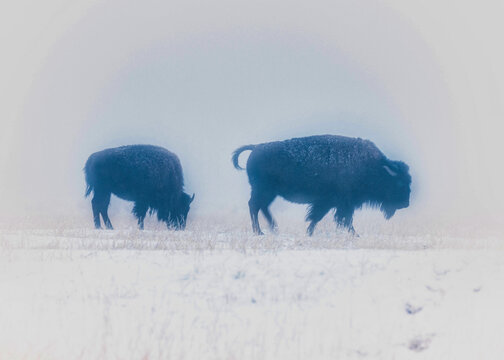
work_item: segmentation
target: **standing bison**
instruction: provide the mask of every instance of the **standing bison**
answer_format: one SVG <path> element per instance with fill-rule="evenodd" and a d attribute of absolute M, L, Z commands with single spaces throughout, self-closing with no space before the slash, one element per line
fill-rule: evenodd
<path fill-rule="evenodd" d="M 238 163 L 239 154 L 246 150 L 252 150 L 247 162 L 247 172 L 251 186 L 251 197 L 249 201 L 250 214 L 254 233 L 262 234 L 258 220 L 258 211 L 262 211 L 272 230 L 276 231 L 276 224 L 268 208 L 277 195 L 281 196 L 292 203 L 310 204 L 306 220 L 310 222 L 307 231 L 308 235 L 312 235 L 316 225 L 331 209 L 337 208 L 334 216 L 337 224 L 355 233 L 352 223 L 354 210 L 365 204 L 379 207 L 386 219 L 392 218 L 396 210 L 408 207 L 409 203 L 411 178 L 408 172 L 408 166 L 402 162 L 389 160 L 371 141 L 340 136 L 321 135 L 239 147 L 233 154 L 232 161 L 236 169 L 243 170 Z"/>
<path fill-rule="evenodd" d="M 166 222 L 168 228 L 185 229 L 186 220 L 190 205 L 194 198 L 183 192 L 183 175 L 181 165 L 177 156 L 164 148 L 150 145 L 132 145 L 102 150 L 93 154 L 88 158 L 84 169 L 87 186 L 86 197 L 93 191 L 92 207 L 95 227 L 100 229 L 100 213 L 107 228 L 112 230 L 112 225 L 107 213 L 111 195 L 114 194 L 122 199 L 135 202 L 133 213 L 138 219 L 139 228 L 143 229 L 147 211 L 157 212 L 158 220 Z"/>

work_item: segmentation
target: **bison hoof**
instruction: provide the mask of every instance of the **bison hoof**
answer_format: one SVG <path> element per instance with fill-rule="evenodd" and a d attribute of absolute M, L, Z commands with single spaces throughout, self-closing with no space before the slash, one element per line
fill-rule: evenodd
<path fill-rule="evenodd" d="M 360 237 L 358 233 L 357 233 L 353 228 L 349 230 L 349 234 L 354 237 L 358 238 Z"/>

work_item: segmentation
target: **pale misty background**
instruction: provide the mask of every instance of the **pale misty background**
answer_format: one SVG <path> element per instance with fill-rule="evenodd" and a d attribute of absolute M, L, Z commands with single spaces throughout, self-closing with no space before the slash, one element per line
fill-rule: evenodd
<path fill-rule="evenodd" d="M 153 1 L 68 2 L 51 0 L 11 2 L 0 5 L 0 78 L 1 118 L 0 151 L 0 214 L 4 222 L 24 218 L 59 218 L 81 216 L 92 223 L 89 199 L 83 199 L 85 187 L 82 168 L 89 154 L 103 148 L 136 143 L 149 143 L 163 146 L 179 155 L 185 174 L 187 192 L 197 194 L 190 218 L 212 214 L 248 213 L 249 188 L 246 174 L 232 169 L 230 154 L 238 146 L 313 134 L 340 134 L 371 139 L 389 158 L 409 163 L 414 184 L 410 209 L 398 212 L 392 221 L 439 219 L 497 229 L 504 213 L 502 147 L 504 52 L 501 39 L 504 28 L 500 18 L 504 5 L 498 1 L 468 2 L 442 1 L 413 2 L 394 1 L 237 2 Z M 276 201 L 277 213 L 294 208 Z M 131 206 L 112 198 L 112 208 Z M 246 154 L 239 161 L 245 164 Z"/>

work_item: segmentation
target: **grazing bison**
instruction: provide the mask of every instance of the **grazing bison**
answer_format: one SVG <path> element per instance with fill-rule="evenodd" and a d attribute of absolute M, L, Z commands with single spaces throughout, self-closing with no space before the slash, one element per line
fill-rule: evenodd
<path fill-rule="evenodd" d="M 292 203 L 310 204 L 306 220 L 310 222 L 307 231 L 308 235 L 312 235 L 316 225 L 331 209 L 337 208 L 334 216 L 337 224 L 355 233 L 352 223 L 354 210 L 365 204 L 379 207 L 386 219 L 392 218 L 396 210 L 408 207 L 409 203 L 411 178 L 408 172 L 408 166 L 402 162 L 389 160 L 371 141 L 341 136 L 323 135 L 289 139 L 290 140 L 243 146 L 234 151 L 232 161 L 236 169 L 243 170 L 238 163 L 239 154 L 246 150 L 252 150 L 247 162 L 246 168 L 251 186 L 251 195 L 249 206 L 253 231 L 257 234 L 262 234 L 258 220 L 258 213 L 260 209 L 268 222 L 271 230 L 276 231 L 276 224 L 268 208 L 277 195 L 281 196 Z"/>
<path fill-rule="evenodd" d="M 92 207 L 95 227 L 100 229 L 100 213 L 107 228 L 112 230 L 112 225 L 108 216 L 107 211 L 112 193 L 122 199 L 135 202 L 133 213 L 137 218 L 140 230 L 144 228 L 144 220 L 148 211 L 157 213 L 158 220 L 166 222 L 168 228 L 185 229 L 186 220 L 190 205 L 194 198 L 183 192 L 183 176 L 180 161 L 176 155 L 161 147 L 149 145 L 131 145 L 103 150 L 92 154 L 88 159 L 84 168 L 87 186 L 86 197 L 93 191 Z"/>

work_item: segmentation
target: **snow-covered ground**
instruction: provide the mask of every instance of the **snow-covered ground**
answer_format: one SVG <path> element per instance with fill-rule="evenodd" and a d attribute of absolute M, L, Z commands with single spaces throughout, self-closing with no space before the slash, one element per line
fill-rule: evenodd
<path fill-rule="evenodd" d="M 504 245 L 501 237 L 450 236 L 440 233 L 420 235 L 391 227 L 374 231 L 362 226 L 360 238 L 351 238 L 335 231 L 330 220 L 322 224 L 312 239 L 304 236 L 299 220 L 290 228 L 285 223 L 279 235 L 252 236 L 245 220 L 237 225 L 232 223 L 189 225 L 186 232 L 172 232 L 157 228 L 144 231 L 119 226 L 114 231 L 95 231 L 86 227 L 64 226 L 57 229 L 22 229 L 5 227 L 0 234 L 0 359 L 500 359 L 504 350 L 501 332 L 504 323 Z"/>

